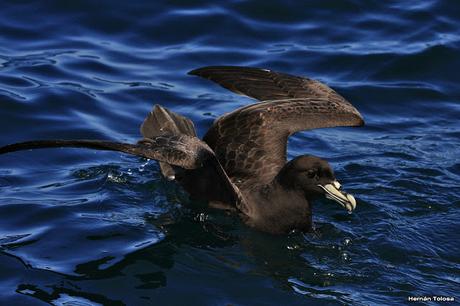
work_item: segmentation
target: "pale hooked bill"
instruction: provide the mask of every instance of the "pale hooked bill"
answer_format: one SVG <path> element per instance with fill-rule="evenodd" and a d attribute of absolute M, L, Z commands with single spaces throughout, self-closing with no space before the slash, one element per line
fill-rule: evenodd
<path fill-rule="evenodd" d="M 353 195 L 344 192 L 340 190 L 341 186 L 341 185 L 338 181 L 334 181 L 330 184 L 326 184 L 325 186 L 319 185 L 318 186 L 322 188 L 326 193 L 326 198 L 330 199 L 335 201 L 347 209 L 348 212 L 352 212 L 356 207 L 356 201 Z"/>

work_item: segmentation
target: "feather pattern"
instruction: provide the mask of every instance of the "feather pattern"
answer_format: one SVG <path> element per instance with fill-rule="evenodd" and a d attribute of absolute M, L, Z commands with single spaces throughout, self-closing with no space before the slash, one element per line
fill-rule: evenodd
<path fill-rule="evenodd" d="M 242 107 L 218 118 L 206 134 L 204 140 L 213 150 L 229 176 L 241 188 L 257 187 L 269 183 L 276 175 L 286 162 L 287 139 L 292 134 L 299 131 L 321 128 L 343 126 L 359 126 L 364 124 L 361 114 L 347 101 L 333 90 L 323 83 L 310 79 L 258 68 L 219 66 L 214 66 L 192 70 L 190 74 L 209 79 L 232 91 L 258 100 L 262 102 Z"/>

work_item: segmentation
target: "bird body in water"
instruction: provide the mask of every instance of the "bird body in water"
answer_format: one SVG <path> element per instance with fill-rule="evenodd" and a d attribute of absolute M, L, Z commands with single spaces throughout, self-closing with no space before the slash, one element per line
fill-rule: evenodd
<path fill-rule="evenodd" d="M 321 158 L 309 155 L 301 155 L 287 162 L 287 138 L 297 131 L 338 126 L 360 126 L 364 124 L 361 114 L 351 104 L 329 87 L 315 80 L 257 68 L 226 66 L 212 66 L 194 70 L 188 73 L 209 79 L 234 92 L 254 98 L 261 102 L 239 108 L 216 119 L 202 140 L 197 137 L 195 128 L 191 120 L 158 105 L 154 107 L 142 124 L 141 131 L 144 138 L 136 144 L 131 144 L 100 140 L 42 140 L 22 142 L 1 147 L 0 154 L 26 149 L 60 147 L 77 147 L 119 151 L 159 161 L 162 174 L 166 179 L 178 181 L 192 197 L 208 201 L 210 206 L 236 212 L 246 224 L 259 230 L 275 234 L 287 233 L 293 230 L 309 231 L 312 226 L 312 210 L 311 203 L 315 198 L 324 197 L 333 200 L 351 212 L 356 208 L 356 199 L 342 190 L 329 164 Z"/>

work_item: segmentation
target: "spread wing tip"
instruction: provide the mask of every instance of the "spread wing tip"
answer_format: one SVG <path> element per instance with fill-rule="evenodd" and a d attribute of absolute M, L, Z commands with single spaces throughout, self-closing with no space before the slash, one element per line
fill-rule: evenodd
<path fill-rule="evenodd" d="M 348 112 L 350 116 L 349 119 L 349 124 L 346 124 L 349 126 L 358 127 L 366 125 L 363 117 L 359 111 L 353 106 L 350 103 L 351 108 Z"/>
<path fill-rule="evenodd" d="M 195 69 L 192 70 L 187 73 L 189 75 L 193 75 L 205 77 L 208 75 L 215 73 L 221 73 L 225 71 L 230 72 L 234 72 L 255 71 L 259 71 L 270 72 L 270 70 L 268 69 L 264 69 L 255 67 L 235 66 L 215 65 L 217 66 L 207 66 Z"/>
<path fill-rule="evenodd" d="M 203 76 L 210 72 L 211 71 L 217 69 L 221 70 L 224 69 L 229 68 L 229 66 L 204 66 L 206 67 L 202 67 L 195 69 L 192 70 L 187 73 L 189 75 Z"/>
<path fill-rule="evenodd" d="M 202 72 L 206 70 L 209 67 L 213 67 L 211 66 L 206 66 L 208 67 L 203 67 L 191 70 L 186 73 L 189 75 L 201 76 Z"/>
<path fill-rule="evenodd" d="M 204 68 L 196 68 L 198 69 L 194 69 L 187 72 L 188 75 L 199 75 L 200 71 L 201 70 Z"/>

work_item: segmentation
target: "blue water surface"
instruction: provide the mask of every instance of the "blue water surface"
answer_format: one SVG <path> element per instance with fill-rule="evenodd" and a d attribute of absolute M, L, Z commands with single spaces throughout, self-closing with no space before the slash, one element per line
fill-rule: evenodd
<path fill-rule="evenodd" d="M 289 141 L 289 157 L 307 153 L 328 159 L 346 190 L 358 197 L 358 209 L 350 216 L 332 202 L 318 201 L 314 207 L 315 233 L 272 236 L 248 228 L 236 217 L 192 203 L 179 187 L 162 179 L 156 162 L 119 153 L 66 148 L 28 151 L 0 156 L 0 305 L 401 305 L 411 296 L 441 295 L 460 299 L 460 196 L 460 2 L 431 0 L 419 1 L 394 0 L 384 1 L 330 0 L 314 1 L 171 1 L 1 1 L 0 19 L 0 145 L 33 139 L 80 138 L 134 142 L 139 139 L 139 126 L 155 102 L 193 119 L 201 137 L 219 115 L 254 101 L 187 74 L 190 69 L 211 65 L 239 65 L 260 67 L 319 79 L 334 88 L 358 108 L 366 120 L 366 127 L 324 129 L 295 134 Z"/>

